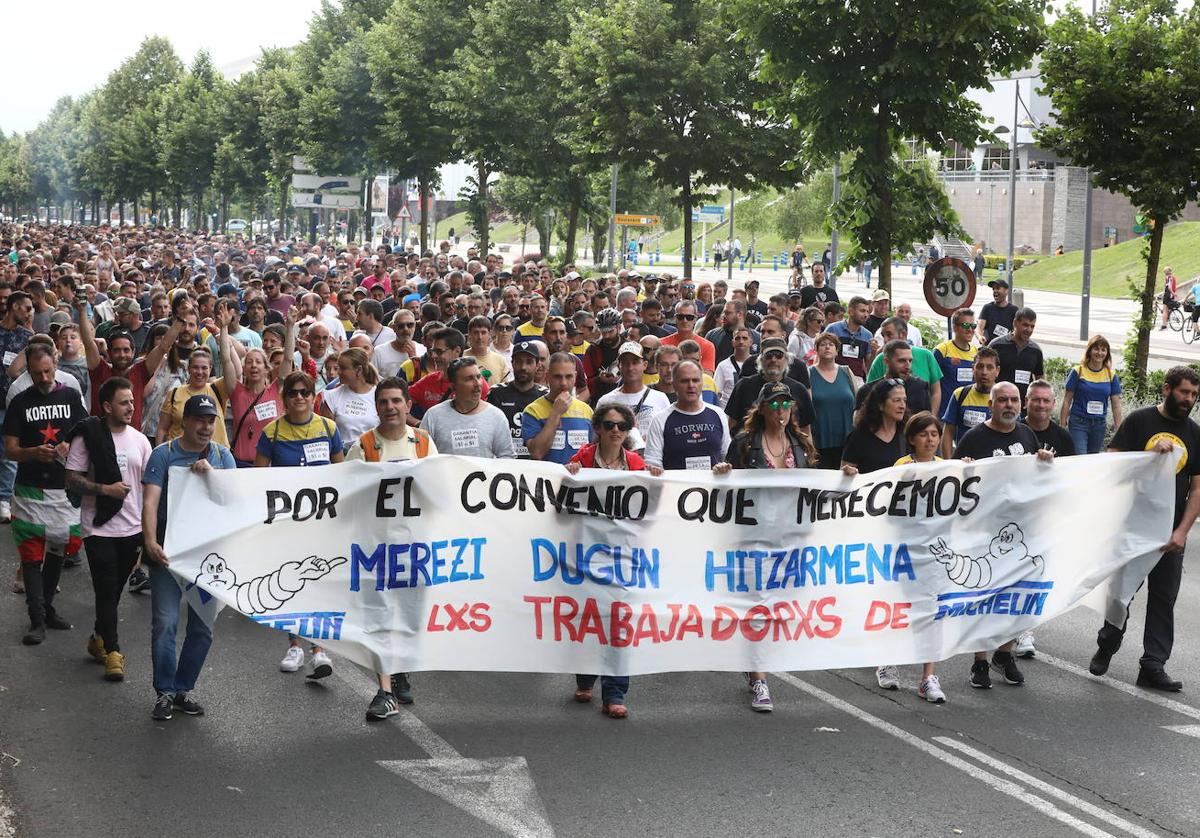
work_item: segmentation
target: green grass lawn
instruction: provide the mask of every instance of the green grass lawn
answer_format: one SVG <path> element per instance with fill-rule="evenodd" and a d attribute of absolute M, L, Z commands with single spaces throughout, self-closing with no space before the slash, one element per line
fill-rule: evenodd
<path fill-rule="evenodd" d="M 1133 239 L 1108 248 L 1094 249 L 1092 257 L 1092 293 L 1103 297 L 1120 298 L 1129 296 L 1127 277 L 1136 277 L 1140 281 L 1146 272 L 1141 253 L 1143 239 Z M 1055 257 L 1047 257 L 1035 264 L 1019 269 L 1014 280 L 1018 286 L 1043 290 L 1077 293 L 1081 290 L 1082 252 L 1078 251 Z M 1200 222 L 1181 222 L 1168 225 L 1164 233 L 1158 282 L 1161 290 L 1162 267 L 1173 266 L 1181 285 L 1200 275 Z"/>

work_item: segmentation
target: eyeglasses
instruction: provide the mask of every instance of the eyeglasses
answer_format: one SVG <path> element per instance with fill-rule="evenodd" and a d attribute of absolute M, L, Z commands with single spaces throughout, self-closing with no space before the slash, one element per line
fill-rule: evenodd
<path fill-rule="evenodd" d="M 307 398 L 313 394 L 311 390 L 300 388 L 302 389 L 291 389 L 285 390 L 284 395 L 287 398 Z"/>
<path fill-rule="evenodd" d="M 973 322 L 961 322 L 957 324 L 958 328 L 971 329 L 976 328 L 977 323 Z"/>
<path fill-rule="evenodd" d="M 504 332 L 509 332 L 514 331 L 514 327 L 511 325 L 499 325 L 495 327 L 497 331 Z"/>
<path fill-rule="evenodd" d="M 675 317 L 676 320 L 694 321 L 696 318 L 696 314 L 676 314 Z"/>
<path fill-rule="evenodd" d="M 792 408 L 794 403 L 793 400 L 787 399 L 782 399 L 778 400 L 773 400 L 767 403 L 769 407 L 774 410 L 784 410 Z"/>
<path fill-rule="evenodd" d="M 604 430 L 609 431 L 617 429 L 623 432 L 631 431 L 632 425 L 625 421 L 620 421 L 602 420 L 600 424 Z"/>
<path fill-rule="evenodd" d="M 440 357 L 444 354 L 450 350 L 442 348 L 429 348 L 426 353 L 434 357 Z"/>

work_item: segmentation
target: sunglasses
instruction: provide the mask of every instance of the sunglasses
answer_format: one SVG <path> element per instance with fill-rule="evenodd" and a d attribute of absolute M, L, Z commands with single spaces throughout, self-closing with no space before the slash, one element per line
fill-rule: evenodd
<path fill-rule="evenodd" d="M 977 323 L 973 322 L 961 322 L 956 325 L 960 328 L 968 329 L 972 329 L 976 328 Z"/>
<path fill-rule="evenodd" d="M 505 332 L 509 332 L 514 331 L 514 327 L 511 325 L 500 325 L 495 327 L 497 331 Z"/>
<path fill-rule="evenodd" d="M 696 314 L 676 314 L 675 317 L 676 320 L 694 321 L 696 318 Z"/>
<path fill-rule="evenodd" d="M 605 431 L 610 431 L 617 429 L 623 432 L 631 431 L 632 425 L 625 421 L 620 421 L 602 420 L 600 424 Z"/>
<path fill-rule="evenodd" d="M 794 404 L 793 400 L 785 399 L 773 400 L 767 403 L 769 407 L 774 410 L 783 410 L 790 409 Z"/>
<path fill-rule="evenodd" d="M 312 391 L 307 389 L 289 389 L 284 392 L 284 396 L 287 398 L 306 398 L 312 395 Z"/>

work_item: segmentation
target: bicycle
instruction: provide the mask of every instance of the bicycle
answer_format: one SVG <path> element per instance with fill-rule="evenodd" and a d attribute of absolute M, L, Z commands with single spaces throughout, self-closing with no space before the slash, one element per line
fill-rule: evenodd
<path fill-rule="evenodd" d="M 1197 325 L 1194 313 L 1196 307 L 1195 303 L 1189 300 L 1184 302 L 1182 307 L 1183 311 L 1188 316 L 1184 317 L 1181 329 L 1181 335 L 1184 342 L 1189 344 L 1195 342 L 1198 336 Z"/>
<path fill-rule="evenodd" d="M 1182 332 L 1185 324 L 1185 320 L 1190 319 L 1184 317 L 1182 309 L 1186 306 L 1177 299 L 1173 299 L 1167 304 L 1170 309 L 1167 319 L 1167 323 L 1171 329 L 1178 332 Z M 1154 312 L 1154 318 L 1155 322 L 1161 322 L 1162 308 L 1164 303 L 1161 296 L 1157 296 Z"/>

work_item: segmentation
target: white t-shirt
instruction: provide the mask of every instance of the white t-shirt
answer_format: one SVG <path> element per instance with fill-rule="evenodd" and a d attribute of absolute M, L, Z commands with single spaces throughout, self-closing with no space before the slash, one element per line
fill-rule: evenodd
<path fill-rule="evenodd" d="M 343 385 L 331 389 L 327 388 L 322 391 L 323 400 L 334 420 L 344 443 L 349 443 L 357 439 L 364 433 L 378 425 L 378 417 L 375 406 L 375 387 L 362 394 L 353 391 L 349 386 Z"/>
<path fill-rule="evenodd" d="M 622 404 L 635 413 L 636 427 L 631 431 L 630 440 L 634 450 L 642 450 L 645 446 L 644 432 L 654 414 L 671 405 L 667 394 L 652 388 L 644 387 L 640 392 L 627 394 L 618 388 L 602 396 L 597 402 L 594 412 L 599 412 L 605 407 L 612 404 Z M 641 403 L 640 410 L 637 406 Z"/>
<path fill-rule="evenodd" d="M 373 353 L 378 350 L 381 346 L 388 344 L 396 339 L 396 333 L 389 327 L 383 326 L 379 332 L 373 338 L 363 330 L 359 329 L 354 332 L 351 337 L 358 335 L 366 335 L 371 338 L 373 347 Z"/>
<path fill-rule="evenodd" d="M 142 533 L 141 513 L 142 509 L 142 477 L 152 449 L 147 437 L 135 428 L 127 426 L 123 431 L 112 435 L 123 482 L 131 489 L 118 513 L 99 528 L 93 525 L 96 508 L 96 495 L 83 494 L 80 511 L 83 536 L 124 537 Z M 67 470 L 86 473 L 88 479 L 95 482 L 95 477 L 90 461 L 89 453 L 82 438 L 78 436 L 71 443 L 66 463 Z"/>
<path fill-rule="evenodd" d="M 736 365 L 735 359 L 731 356 L 718 363 L 714 376 L 714 382 L 718 391 L 719 403 L 722 408 L 726 406 L 734 388 L 742 373 L 738 371 L 744 369 L 746 364 L 750 366 L 745 374 L 754 375 L 757 368 L 752 358 L 748 358 L 742 365 Z"/>
<path fill-rule="evenodd" d="M 401 366 L 411 357 L 408 353 L 397 350 L 391 342 L 383 344 L 377 344 L 374 349 L 372 361 L 380 373 L 381 377 L 390 377 L 398 375 Z M 414 342 L 418 358 L 423 357 L 426 351 L 425 346 Z"/>
<path fill-rule="evenodd" d="M 326 327 L 330 331 L 330 336 L 333 341 L 344 342 L 347 338 L 345 327 L 337 316 L 336 309 L 332 315 L 326 315 L 323 308 L 322 315 L 316 322 L 320 323 Z"/>

